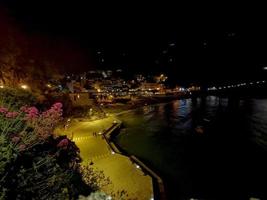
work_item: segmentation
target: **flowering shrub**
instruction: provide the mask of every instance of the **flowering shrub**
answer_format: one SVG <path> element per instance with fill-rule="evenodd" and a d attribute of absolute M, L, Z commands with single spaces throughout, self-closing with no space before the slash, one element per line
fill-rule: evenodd
<path fill-rule="evenodd" d="M 11 141 L 16 141 L 13 143 L 18 150 L 22 151 L 35 145 L 45 140 L 52 135 L 54 129 L 56 125 L 60 122 L 62 114 L 62 103 L 55 103 L 51 108 L 43 112 L 39 112 L 36 107 L 27 107 L 25 106 L 21 107 L 19 111 L 11 111 L 7 108 L 3 107 L 0 108 L 0 121 L 1 125 L 0 130 L 5 131 L 2 133 L 10 137 Z M 11 140 L 14 136 L 16 139 Z"/>
<path fill-rule="evenodd" d="M 60 122 L 62 114 L 62 103 L 55 103 L 51 108 L 43 112 L 34 107 L 23 106 L 17 112 L 7 107 L 0 107 L 0 195 L 0 199 L 76 199 L 81 192 L 80 190 L 86 191 L 85 194 L 88 195 L 91 190 L 82 180 L 82 178 L 78 170 L 80 161 L 79 150 L 74 143 L 69 140 L 64 136 L 55 138 L 52 133 L 55 126 Z"/>
<path fill-rule="evenodd" d="M 21 110 L 24 110 L 25 114 L 25 119 L 30 126 L 34 128 L 34 130 L 38 136 L 44 139 L 50 136 L 54 129 L 56 125 L 60 122 L 62 114 L 62 104 L 60 103 L 55 103 L 50 109 L 44 112 L 40 113 L 39 112 L 37 108 L 33 107 L 25 108 L 21 108 Z"/>

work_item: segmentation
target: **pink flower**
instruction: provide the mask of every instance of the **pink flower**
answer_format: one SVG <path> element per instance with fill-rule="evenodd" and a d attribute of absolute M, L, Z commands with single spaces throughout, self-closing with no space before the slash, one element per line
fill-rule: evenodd
<path fill-rule="evenodd" d="M 20 138 L 16 136 L 11 139 L 14 144 L 15 142 L 15 144 L 19 142 L 20 140 Z"/>
<path fill-rule="evenodd" d="M 63 148 L 64 149 L 68 146 L 69 142 L 68 139 L 62 139 L 57 145 L 57 147 Z"/>
<path fill-rule="evenodd" d="M 8 111 L 8 109 L 3 107 L 0 107 L 0 113 L 6 114 Z"/>
<path fill-rule="evenodd" d="M 39 114 L 39 112 L 37 108 L 35 107 L 29 107 L 31 108 L 27 108 L 26 111 L 27 115 L 26 113 L 26 118 L 27 120 L 37 118 Z"/>
<path fill-rule="evenodd" d="M 19 146 L 19 151 L 24 151 L 26 149 L 26 145 L 22 144 L 20 145 Z"/>
<path fill-rule="evenodd" d="M 52 108 L 54 108 L 56 110 L 61 110 L 63 106 L 62 103 L 58 102 L 54 104 L 53 104 Z"/>
<path fill-rule="evenodd" d="M 37 108 L 35 107 L 32 107 L 28 108 L 27 112 L 30 113 L 32 113 L 38 115 L 38 111 L 39 112 Z"/>
<path fill-rule="evenodd" d="M 8 118 L 13 118 L 17 117 L 19 113 L 17 112 L 8 112 L 8 114 L 7 112 L 5 116 Z"/>

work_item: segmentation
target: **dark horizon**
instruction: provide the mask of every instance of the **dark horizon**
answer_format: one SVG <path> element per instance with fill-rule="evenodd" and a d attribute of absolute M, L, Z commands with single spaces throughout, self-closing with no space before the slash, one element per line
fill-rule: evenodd
<path fill-rule="evenodd" d="M 72 70 L 80 67 L 80 71 L 94 68 L 101 69 L 123 69 L 129 74 L 141 72 L 146 73 L 167 73 L 171 83 L 188 83 L 193 82 L 205 84 L 210 83 L 222 83 L 231 81 L 265 79 L 266 73 L 263 69 L 267 63 L 266 53 L 267 37 L 267 32 L 263 26 L 264 19 L 259 11 L 256 16 L 252 7 L 244 9 L 234 5 L 226 5 L 227 9 L 215 5 L 213 9 L 199 7 L 180 6 L 166 3 L 162 5 L 146 5 L 137 3 L 133 5 L 114 4 L 110 5 L 105 4 L 101 5 L 78 3 L 64 3 L 49 1 L 34 2 L 30 1 L 24 2 L 15 0 L 11 1 L 4 1 L 3 6 L 7 9 L 10 16 L 20 28 L 24 30 L 28 35 L 47 38 L 53 41 L 50 47 L 57 46 L 58 41 L 66 46 L 77 46 L 81 54 L 88 59 L 80 66 L 74 66 Z"/>

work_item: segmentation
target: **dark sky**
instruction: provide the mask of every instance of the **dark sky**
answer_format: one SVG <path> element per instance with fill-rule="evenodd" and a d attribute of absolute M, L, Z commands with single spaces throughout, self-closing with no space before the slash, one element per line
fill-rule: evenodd
<path fill-rule="evenodd" d="M 221 81 L 263 78 L 267 75 L 261 70 L 267 63 L 267 17 L 263 11 L 253 5 L 235 4 L 229 3 L 215 4 L 196 4 L 184 5 L 166 2 L 157 4 L 152 2 L 148 3 L 129 3 L 113 2 L 108 4 L 103 2 L 93 3 L 81 3 L 87 1 L 68 1 L 42 0 L 36 1 L 6 0 L 5 3 L 8 7 L 11 14 L 26 31 L 32 34 L 44 34 L 50 37 L 62 37 L 70 39 L 80 45 L 92 60 L 93 66 L 108 68 L 123 68 L 130 73 L 139 71 L 150 72 L 167 72 L 172 80 L 207 81 Z"/>

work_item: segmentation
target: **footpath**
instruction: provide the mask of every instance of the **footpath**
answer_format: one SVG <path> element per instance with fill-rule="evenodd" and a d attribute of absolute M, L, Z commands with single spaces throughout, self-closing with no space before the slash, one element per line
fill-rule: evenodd
<path fill-rule="evenodd" d="M 66 130 L 56 129 L 55 134 L 64 134 L 71 138 L 79 148 L 82 160 L 82 165 L 87 165 L 93 163 L 92 168 L 103 171 L 105 176 L 109 178 L 112 183 L 100 189 L 108 194 L 126 191 L 128 195 L 127 199 L 146 200 L 153 200 L 153 182 L 151 176 L 150 176 L 143 172 L 139 165 L 135 164 L 132 159 L 124 155 L 120 154 L 116 146 L 109 143 L 108 138 L 112 132 L 120 123 L 118 120 L 111 116 L 106 118 L 93 121 L 72 122 Z"/>

